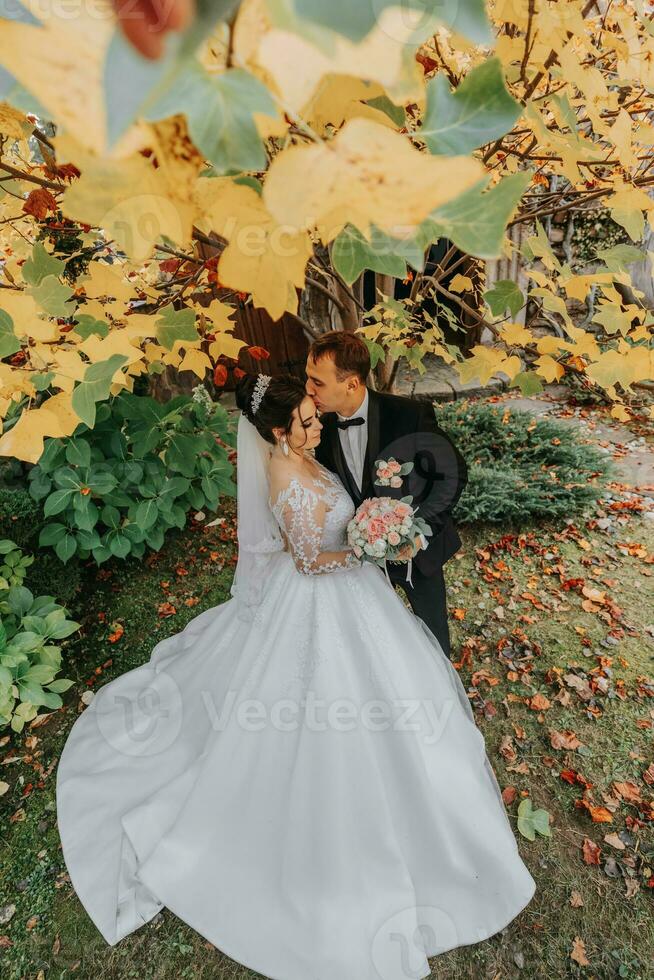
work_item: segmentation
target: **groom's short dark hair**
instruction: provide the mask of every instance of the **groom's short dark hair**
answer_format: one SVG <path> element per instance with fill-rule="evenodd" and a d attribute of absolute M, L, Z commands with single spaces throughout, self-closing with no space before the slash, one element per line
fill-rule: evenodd
<path fill-rule="evenodd" d="M 342 381 L 351 374 L 356 374 L 365 385 L 371 368 L 371 361 L 368 348 L 363 339 L 350 331 L 334 330 L 320 336 L 312 342 L 309 351 L 309 355 L 315 362 L 326 356 L 330 356 L 334 362 L 338 380 Z"/>

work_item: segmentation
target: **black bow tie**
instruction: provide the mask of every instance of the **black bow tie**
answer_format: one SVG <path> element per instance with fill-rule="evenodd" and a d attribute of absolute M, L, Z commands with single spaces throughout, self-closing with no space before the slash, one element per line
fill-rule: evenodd
<path fill-rule="evenodd" d="M 337 426 L 341 429 L 346 429 L 350 426 L 355 425 L 363 425 L 365 421 L 364 417 L 359 416 L 351 419 L 341 420 L 336 420 Z"/>

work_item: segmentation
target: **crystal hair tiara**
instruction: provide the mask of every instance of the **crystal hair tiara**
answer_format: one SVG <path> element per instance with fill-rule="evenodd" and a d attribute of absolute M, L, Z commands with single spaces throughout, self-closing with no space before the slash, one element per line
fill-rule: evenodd
<path fill-rule="evenodd" d="M 272 377 L 262 373 L 258 374 L 253 393 L 251 403 L 251 411 L 253 415 L 256 413 L 259 407 L 266 390 L 272 379 Z"/>

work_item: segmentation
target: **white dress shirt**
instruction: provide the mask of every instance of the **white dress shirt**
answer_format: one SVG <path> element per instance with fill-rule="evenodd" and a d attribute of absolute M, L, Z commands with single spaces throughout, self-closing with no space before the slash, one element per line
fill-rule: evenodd
<path fill-rule="evenodd" d="M 363 469 L 367 444 L 368 432 L 368 407 L 369 399 L 367 386 L 364 399 L 360 407 L 350 416 L 343 416 L 337 413 L 337 418 L 342 421 L 357 417 L 364 417 L 364 424 L 350 426 L 344 429 L 338 429 L 339 437 L 346 463 L 356 482 L 359 489 L 361 489 L 363 477 Z"/>

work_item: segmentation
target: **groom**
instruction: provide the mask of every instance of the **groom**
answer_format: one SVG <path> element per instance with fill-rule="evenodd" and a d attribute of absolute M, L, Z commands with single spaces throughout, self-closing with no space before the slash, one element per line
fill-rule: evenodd
<path fill-rule="evenodd" d="M 467 467 L 464 459 L 446 434 L 437 426 L 432 404 L 374 390 L 365 386 L 371 366 L 368 348 L 361 338 L 351 332 L 333 331 L 320 336 L 310 347 L 306 365 L 306 391 L 313 399 L 320 414 L 323 428 L 320 444 L 316 448 L 314 458 L 340 477 L 357 508 L 364 499 L 374 496 L 413 497 L 413 506 L 432 528 L 427 547 L 413 552 L 411 585 L 406 581 L 407 564 L 388 563 L 387 568 L 392 582 L 403 587 L 413 610 L 435 634 L 446 655 L 451 658 L 443 564 L 459 550 L 461 541 L 450 514 L 467 483 Z M 414 462 L 413 470 L 404 477 L 401 489 L 376 485 L 375 461 L 390 457 L 400 462 Z"/>

